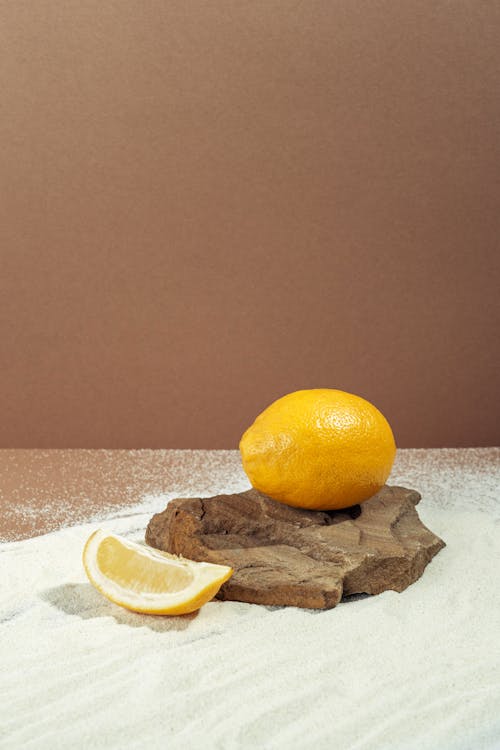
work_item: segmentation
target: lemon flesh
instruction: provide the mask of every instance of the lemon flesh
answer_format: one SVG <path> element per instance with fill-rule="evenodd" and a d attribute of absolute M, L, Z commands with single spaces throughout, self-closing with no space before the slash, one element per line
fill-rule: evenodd
<path fill-rule="evenodd" d="M 185 614 L 197 610 L 216 595 L 222 585 L 234 571 L 228 566 L 190 560 L 135 543 L 117 535 L 97 529 L 88 539 L 83 550 L 83 564 L 89 580 L 106 598 L 123 607 L 133 611 L 151 614 Z"/>

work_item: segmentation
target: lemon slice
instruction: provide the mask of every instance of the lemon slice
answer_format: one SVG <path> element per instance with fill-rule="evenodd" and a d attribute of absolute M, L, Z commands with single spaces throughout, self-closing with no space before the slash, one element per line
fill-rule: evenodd
<path fill-rule="evenodd" d="M 224 582 L 234 573 L 231 567 L 203 562 L 196 562 L 132 542 L 122 537 L 99 529 L 88 538 L 83 551 L 83 563 L 90 582 L 108 599 L 125 608 L 141 613 L 178 615 L 193 612 L 214 597 Z"/>

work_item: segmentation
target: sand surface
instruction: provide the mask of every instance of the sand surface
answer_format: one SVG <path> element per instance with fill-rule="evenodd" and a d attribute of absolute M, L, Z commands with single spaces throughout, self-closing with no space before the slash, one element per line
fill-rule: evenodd
<path fill-rule="evenodd" d="M 205 748 L 311 748 L 345 750 L 497 750 L 500 746 L 500 451 L 400 451 L 390 483 L 418 488 L 424 496 L 418 510 L 423 521 L 447 543 L 415 584 L 401 594 L 393 592 L 343 603 L 326 612 L 212 601 L 194 616 L 153 618 L 130 613 L 104 600 L 87 582 L 81 563 L 81 547 L 97 522 L 68 526 L 46 535 L 0 544 L 0 748 L 35 748 Z M 146 491 L 137 505 L 115 503 L 103 510 L 98 524 L 141 542 L 148 519 L 174 495 L 191 494 L 241 490 L 248 486 L 234 452 L 174 452 L 187 475 L 184 487 L 156 495 Z M 200 473 L 186 471 L 189 461 L 200 467 Z M 210 482 L 202 468 L 210 465 Z"/>

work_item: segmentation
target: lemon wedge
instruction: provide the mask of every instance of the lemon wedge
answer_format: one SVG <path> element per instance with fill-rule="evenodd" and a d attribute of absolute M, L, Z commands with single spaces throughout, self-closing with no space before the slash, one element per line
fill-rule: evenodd
<path fill-rule="evenodd" d="M 83 562 L 87 576 L 96 589 L 111 601 L 127 609 L 141 613 L 177 615 L 193 612 L 214 597 L 224 582 L 228 580 L 234 571 L 231 567 L 203 562 L 196 562 L 132 542 L 122 537 L 99 529 L 88 538 L 83 551 Z"/>

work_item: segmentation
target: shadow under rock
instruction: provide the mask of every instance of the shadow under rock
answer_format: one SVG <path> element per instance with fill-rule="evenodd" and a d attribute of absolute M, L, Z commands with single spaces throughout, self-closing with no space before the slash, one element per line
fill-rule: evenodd
<path fill-rule="evenodd" d="M 186 630 L 190 624 L 197 616 L 198 612 L 185 615 L 168 616 L 164 615 L 149 615 L 132 612 L 113 603 L 100 594 L 89 584 L 65 584 L 54 588 L 48 589 L 42 593 L 41 598 L 64 613 L 71 615 L 76 615 L 83 619 L 91 619 L 103 617 L 112 617 L 118 624 L 133 627 L 146 627 L 153 631 L 160 632 Z"/>
<path fill-rule="evenodd" d="M 368 598 L 372 596 L 374 596 L 373 595 L 366 593 L 354 593 L 356 594 L 344 595 L 343 595 L 341 599 L 341 603 L 345 603 L 352 602 Z"/>

